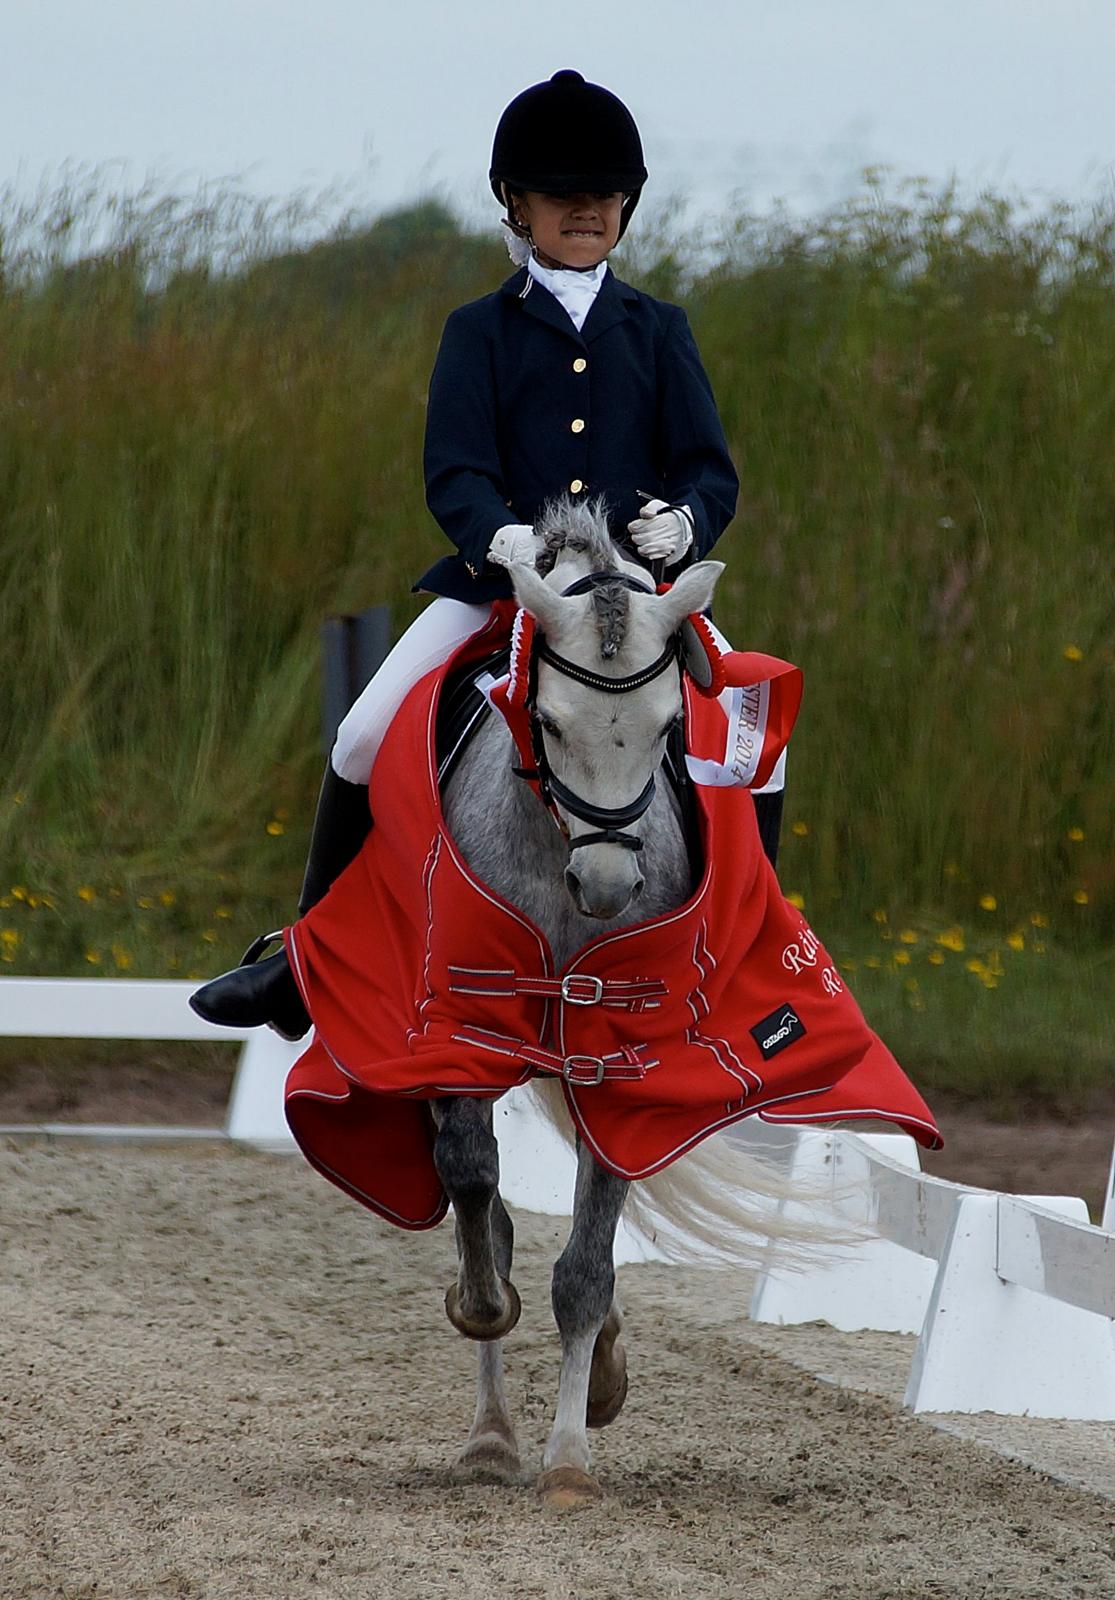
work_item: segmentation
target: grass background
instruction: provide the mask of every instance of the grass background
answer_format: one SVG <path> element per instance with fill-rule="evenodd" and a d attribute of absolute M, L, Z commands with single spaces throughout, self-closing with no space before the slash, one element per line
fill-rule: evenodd
<path fill-rule="evenodd" d="M 1113 1082 L 1115 723 L 1115 214 L 1042 211 L 869 182 L 856 200 L 810 222 L 742 217 L 696 240 L 664 225 L 645 231 L 615 259 L 623 276 L 689 309 L 744 485 L 738 517 L 717 552 L 727 560 L 717 619 L 739 643 L 789 656 L 805 668 L 806 698 L 792 756 L 781 877 L 850 973 L 865 1010 L 924 1084 L 990 1100 L 1070 1102 Z M 236 958 L 249 936 L 292 915 L 320 766 L 318 628 L 325 615 L 389 601 L 400 630 L 417 609 L 410 582 L 445 546 L 423 503 L 420 461 L 427 377 L 448 310 L 498 284 L 509 269 L 499 242 L 469 234 L 435 201 L 309 242 L 314 219 L 236 196 L 115 195 L 96 175 L 79 175 L 31 203 L 0 208 L 0 973 L 208 975 Z"/>

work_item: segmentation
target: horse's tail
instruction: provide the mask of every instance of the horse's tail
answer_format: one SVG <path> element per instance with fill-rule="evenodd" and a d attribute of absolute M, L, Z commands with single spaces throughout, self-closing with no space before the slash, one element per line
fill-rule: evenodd
<path fill-rule="evenodd" d="M 744 1143 L 722 1136 L 711 1137 L 661 1171 L 631 1185 L 624 1212 L 626 1220 L 671 1261 L 761 1266 L 771 1246 L 777 1246 L 780 1267 L 807 1267 L 822 1253 L 861 1242 L 865 1233 L 848 1222 L 837 1222 L 833 1208 L 834 1195 L 830 1185 L 808 1191 L 789 1181 L 785 1165 L 779 1162 L 775 1134 L 765 1150 L 760 1141 Z M 577 1140 L 558 1080 L 536 1076 L 528 1088 L 539 1115 L 573 1148 Z"/>

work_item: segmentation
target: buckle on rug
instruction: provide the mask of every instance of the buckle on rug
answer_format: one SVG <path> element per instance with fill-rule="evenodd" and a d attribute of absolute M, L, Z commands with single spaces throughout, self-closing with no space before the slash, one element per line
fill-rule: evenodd
<path fill-rule="evenodd" d="M 565 1080 L 580 1086 L 599 1086 L 605 1079 L 606 1065 L 603 1058 L 587 1055 L 574 1054 L 565 1057 L 562 1063 L 561 1075 Z M 592 1076 L 583 1075 L 591 1070 Z"/>
<path fill-rule="evenodd" d="M 564 1002 L 575 1005 L 588 1006 L 600 1003 L 604 995 L 604 982 L 595 975 L 574 973 L 564 976 L 561 981 L 561 998 Z M 578 990 L 575 986 L 583 986 Z"/>

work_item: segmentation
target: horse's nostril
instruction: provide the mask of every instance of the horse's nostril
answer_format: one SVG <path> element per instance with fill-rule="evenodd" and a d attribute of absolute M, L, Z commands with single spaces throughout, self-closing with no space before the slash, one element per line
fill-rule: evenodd
<path fill-rule="evenodd" d="M 632 888 L 631 895 L 631 900 L 637 900 L 641 897 L 645 884 L 645 879 L 639 876 Z"/>
<path fill-rule="evenodd" d="M 579 898 L 581 890 L 581 881 L 576 871 L 570 866 L 564 870 L 564 878 L 569 891 L 579 903 Z"/>

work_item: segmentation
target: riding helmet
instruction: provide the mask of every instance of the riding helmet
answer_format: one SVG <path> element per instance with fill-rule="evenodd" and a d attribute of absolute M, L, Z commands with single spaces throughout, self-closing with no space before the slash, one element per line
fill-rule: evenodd
<path fill-rule="evenodd" d="M 504 189 L 548 193 L 594 193 L 620 191 L 625 195 L 619 236 L 623 234 L 647 178 L 639 132 L 631 114 L 619 98 L 600 85 L 588 83 L 578 71 L 566 69 L 522 92 L 507 106 L 496 129 L 489 178 L 497 200 L 505 201 Z"/>

